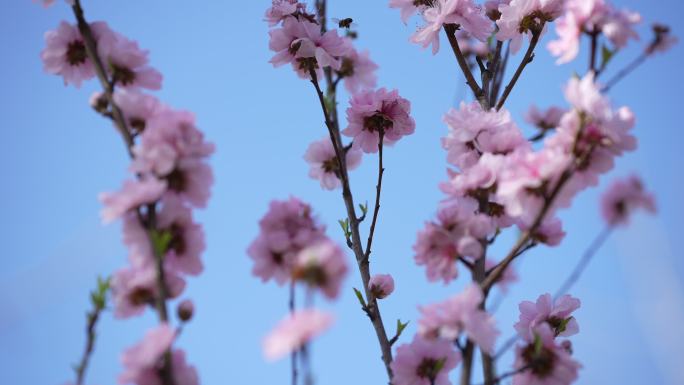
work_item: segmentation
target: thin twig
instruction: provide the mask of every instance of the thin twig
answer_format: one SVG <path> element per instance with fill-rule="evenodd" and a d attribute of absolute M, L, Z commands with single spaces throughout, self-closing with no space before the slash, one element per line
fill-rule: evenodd
<path fill-rule="evenodd" d="M 532 31 L 532 37 L 527 50 L 522 60 L 512 78 L 509 83 L 504 90 L 504 92 L 496 107 L 498 111 L 503 107 L 507 99 L 517 82 L 522 73 L 527 65 L 533 61 L 534 57 L 534 50 L 536 46 L 539 41 L 541 35 L 541 31 Z M 541 27 L 543 30 L 543 23 Z"/>
<path fill-rule="evenodd" d="M 382 357 L 389 379 L 392 380 L 392 373 L 390 365 L 392 361 L 392 356 L 391 345 L 384 326 L 377 301 L 370 288 L 370 272 L 368 260 L 366 259 L 362 246 L 358 220 L 355 209 L 353 197 L 350 187 L 345 158 L 341 156 L 343 147 L 341 141 L 337 122 L 332 121 L 325 102 L 325 98 L 319 84 L 316 72 L 312 64 L 309 69 L 312 84 L 316 90 L 319 101 L 325 118 L 325 122 L 333 145 L 340 169 L 340 177 L 342 184 L 342 191 L 343 199 L 347 212 L 352 239 L 352 250 L 354 251 L 361 276 L 365 294 L 367 299 L 369 318 L 374 328 L 382 353 Z"/>
<path fill-rule="evenodd" d="M 590 47 L 589 70 L 597 74 L 596 63 L 598 43 L 598 38 L 599 34 L 597 31 L 593 31 L 588 35 L 590 35 L 591 47 Z"/>
<path fill-rule="evenodd" d="M 606 93 L 610 91 L 611 88 L 645 62 L 649 55 L 645 52 L 641 54 L 634 60 L 609 80 L 606 83 L 601 89 L 601 93 Z"/>
<path fill-rule="evenodd" d="M 87 321 L 85 331 L 86 329 L 86 343 L 80 362 L 75 368 L 77 385 L 83 385 L 87 369 L 92 355 L 94 351 L 96 337 L 96 333 L 95 329 L 101 314 L 106 306 L 106 298 L 109 285 L 108 280 L 103 281 L 98 278 L 98 286 L 91 294 L 91 301 L 93 308 L 87 313 L 86 317 Z"/>
<path fill-rule="evenodd" d="M 365 259 L 368 260 L 370 256 L 372 243 L 374 237 L 375 229 L 380 208 L 380 204 L 383 176 L 385 170 L 383 166 L 383 152 L 384 130 L 381 129 L 379 133 L 378 152 L 378 174 L 376 188 L 376 196 L 374 209 L 365 252 Z"/>
<path fill-rule="evenodd" d="M 298 374 L 297 369 L 297 350 L 293 350 L 291 354 L 291 385 L 297 385 L 297 378 Z M 290 285 L 290 294 L 288 306 L 291 315 L 294 315 L 296 303 L 295 302 L 295 284 L 293 280 Z"/>
<path fill-rule="evenodd" d="M 609 225 L 601 231 L 586 250 L 571 273 L 557 291 L 554 296 L 554 300 L 565 294 L 574 286 L 596 253 L 602 246 L 612 232 L 613 227 Z"/>
<path fill-rule="evenodd" d="M 487 100 L 485 100 L 483 91 L 478 84 L 474 77 L 462 52 L 455 34 L 457 30 L 456 25 L 450 24 L 445 24 L 443 27 L 451 46 L 458 63 L 466 79 L 468 85 L 476 98 L 484 108 L 487 106 Z"/>

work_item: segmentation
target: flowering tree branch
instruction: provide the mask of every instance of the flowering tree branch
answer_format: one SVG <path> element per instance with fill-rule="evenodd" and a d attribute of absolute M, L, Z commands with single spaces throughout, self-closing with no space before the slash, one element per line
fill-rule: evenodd
<path fill-rule="evenodd" d="M 86 343 L 82 357 L 79 363 L 75 368 L 76 376 L 76 385 L 83 385 L 85 380 L 85 375 L 94 349 L 96 337 L 96 326 L 101 314 L 106 307 L 106 299 L 109 288 L 109 279 L 102 279 L 98 278 L 97 287 L 90 294 L 90 300 L 93 307 L 86 315 L 87 322 L 86 327 Z"/>
<path fill-rule="evenodd" d="M 487 101 L 483 89 L 478 84 L 472 73 L 468 64 L 465 59 L 463 52 L 462 52 L 455 34 L 458 29 L 458 26 L 454 24 L 445 24 L 443 27 L 456 59 L 460 68 L 466 79 L 468 85 L 478 101 L 483 105 L 483 107 L 487 105 Z"/>
<path fill-rule="evenodd" d="M 365 253 L 365 259 L 368 260 L 371 253 L 371 248 L 380 207 L 380 202 L 381 196 L 383 175 L 385 170 L 383 166 L 383 151 L 384 131 L 379 131 L 378 154 L 378 174 L 376 188 L 376 196 L 373 214 L 366 246 Z"/>

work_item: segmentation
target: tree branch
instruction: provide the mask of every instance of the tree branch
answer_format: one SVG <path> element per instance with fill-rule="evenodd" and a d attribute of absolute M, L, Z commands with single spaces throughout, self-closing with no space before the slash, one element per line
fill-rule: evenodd
<path fill-rule="evenodd" d="M 544 24 L 543 22 L 539 31 L 532 31 L 532 37 L 526 53 L 509 83 L 506 87 L 502 96 L 497 105 L 497 110 L 500 110 L 504 105 L 508 97 L 513 89 L 526 66 L 533 61 L 534 57 L 534 50 L 539 41 L 541 34 L 541 30 L 543 30 Z"/>
<path fill-rule="evenodd" d="M 376 194 L 375 205 L 371 224 L 368 237 L 367 242 L 365 253 L 365 259 L 368 260 L 370 256 L 372 243 L 374 237 L 375 229 L 380 208 L 380 204 L 382 185 L 383 176 L 385 170 L 383 166 L 383 148 L 384 132 L 382 129 L 379 133 L 378 153 L 378 175 L 376 187 Z"/>
<path fill-rule="evenodd" d="M 484 92 L 480 87 L 474 77 L 462 52 L 455 34 L 457 30 L 457 26 L 453 24 L 445 24 L 443 27 L 458 63 L 466 79 L 468 85 L 476 98 L 484 108 L 488 108 L 488 104 Z"/>
<path fill-rule="evenodd" d="M 645 52 L 641 54 L 609 80 L 606 83 L 601 89 L 601 93 L 606 93 L 610 91 L 610 89 L 618 83 L 624 78 L 639 67 L 639 66 L 645 62 L 649 55 Z"/>

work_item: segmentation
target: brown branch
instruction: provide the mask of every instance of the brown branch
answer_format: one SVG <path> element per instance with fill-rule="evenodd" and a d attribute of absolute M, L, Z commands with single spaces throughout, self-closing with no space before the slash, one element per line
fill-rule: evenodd
<path fill-rule="evenodd" d="M 356 257 L 367 301 L 368 315 L 376 333 L 382 353 L 382 357 L 389 379 L 393 379 L 390 365 L 392 358 L 391 346 L 381 316 L 377 301 L 370 288 L 370 273 L 369 264 L 362 247 L 358 219 L 356 214 L 353 196 L 351 192 L 348 174 L 346 166 L 346 159 L 343 155 L 343 148 L 337 122 L 331 121 L 331 115 L 326 105 L 325 98 L 321 89 L 313 63 L 309 67 L 309 73 L 323 112 L 327 129 L 334 148 L 340 171 L 340 178 L 342 185 L 342 194 L 347 212 L 352 239 L 352 249 Z"/>
<path fill-rule="evenodd" d="M 596 253 L 602 246 L 612 232 L 613 228 L 612 226 L 608 226 L 601 231 L 590 245 L 585 251 L 575 267 L 571 273 L 557 291 L 554 296 L 554 300 L 567 293 L 578 280 Z"/>
<path fill-rule="evenodd" d="M 476 98 L 484 108 L 488 108 L 488 103 L 486 99 L 484 91 L 480 87 L 474 77 L 462 52 L 455 34 L 457 30 L 457 26 L 453 24 L 445 24 L 443 27 L 458 63 L 466 79 L 468 85 Z"/>
<path fill-rule="evenodd" d="M 365 259 L 368 260 L 370 256 L 372 243 L 374 237 L 375 229 L 380 208 L 380 204 L 383 176 L 385 170 L 383 166 L 383 149 L 384 131 L 381 129 L 379 133 L 378 153 L 378 175 L 376 187 L 376 195 L 374 211 L 370 228 L 365 253 Z"/>
<path fill-rule="evenodd" d="M 506 87 L 502 96 L 497 105 L 497 110 L 500 110 L 504 105 L 508 97 L 515 86 L 519 78 L 527 65 L 533 61 L 534 57 L 534 50 L 539 41 L 541 34 L 541 30 L 543 30 L 544 24 L 543 22 L 539 31 L 532 31 L 532 37 L 530 43 L 526 52 L 522 60 L 512 78 L 509 83 Z"/>
<path fill-rule="evenodd" d="M 597 74 L 596 63 L 598 44 L 598 40 L 599 32 L 594 30 L 589 34 L 591 43 L 590 50 L 589 66 L 589 70 Z"/>
<path fill-rule="evenodd" d="M 108 77 L 107 72 L 97 50 L 97 43 L 89 24 L 86 20 L 80 0 L 74 0 L 72 10 L 77 21 L 79 32 L 83 38 L 87 56 L 92 62 L 99 81 L 103 89 L 104 95 L 111 109 L 111 117 L 125 144 L 128 155 L 133 158 L 133 151 L 134 141 L 121 109 L 117 106 L 113 99 L 115 82 Z M 158 292 L 155 299 L 155 305 L 159 320 L 163 322 L 168 322 L 168 313 L 166 305 L 167 289 L 163 264 L 163 257 L 155 249 L 155 266 Z M 156 229 L 155 212 L 155 204 L 148 205 L 146 221 L 138 209 L 138 217 L 141 223 L 148 231 L 148 235 Z M 160 373 L 163 385 L 173 385 L 170 350 L 164 354 L 164 364 Z M 150 243 L 154 241 L 150 238 Z"/>
<path fill-rule="evenodd" d="M 606 93 L 610 91 L 610 89 L 645 62 L 649 55 L 645 52 L 641 54 L 609 80 L 606 83 L 601 89 L 601 93 Z"/>

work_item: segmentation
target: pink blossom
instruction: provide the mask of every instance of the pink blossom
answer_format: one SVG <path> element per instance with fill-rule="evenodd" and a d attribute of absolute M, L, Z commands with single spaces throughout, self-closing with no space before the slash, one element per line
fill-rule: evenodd
<path fill-rule="evenodd" d="M 496 36 L 498 40 L 502 41 L 511 40 L 510 47 L 513 54 L 520 50 L 522 43 L 522 39 L 525 34 L 530 38 L 532 34 L 537 33 L 542 34 L 544 24 L 555 20 L 561 13 L 563 4 L 563 0 L 513 0 L 508 4 L 500 4 L 499 9 L 501 15 L 497 22 L 499 27 L 499 31 Z"/>
<path fill-rule="evenodd" d="M 572 313 L 579 308 L 581 304 L 579 300 L 568 295 L 564 295 L 554 301 L 549 293 L 539 296 L 536 302 L 524 301 L 519 304 L 520 315 L 519 320 L 514 326 L 519 335 L 523 338 L 529 341 L 534 340 L 533 336 L 534 332 L 540 324 L 545 323 L 549 325 L 555 336 L 571 336 L 579 332 L 579 327 Z"/>
<path fill-rule="evenodd" d="M 265 357 L 269 360 L 277 360 L 297 350 L 325 331 L 330 328 L 334 320 L 332 315 L 313 309 L 299 310 L 288 316 L 279 323 L 265 338 L 263 342 L 263 349 Z"/>
<path fill-rule="evenodd" d="M 350 106 L 347 110 L 348 127 L 341 132 L 347 136 L 354 138 L 354 146 L 359 146 L 365 153 L 374 153 L 378 151 L 379 139 L 381 132 L 383 136 L 383 143 L 389 145 L 396 143 L 401 137 L 412 134 L 415 129 L 415 122 L 410 115 L 410 101 L 399 96 L 398 90 L 388 91 L 384 88 L 373 91 L 364 91 L 353 96 L 350 102 Z"/>
<path fill-rule="evenodd" d="M 532 105 L 529 109 L 525 116 L 526 121 L 542 131 L 546 131 L 558 127 L 561 119 L 566 110 L 559 107 L 553 106 L 543 110 L 539 110 L 536 106 Z"/>
<path fill-rule="evenodd" d="M 456 263 L 459 257 L 466 257 L 474 259 L 481 257 L 482 249 L 479 239 L 483 239 L 492 229 L 492 222 L 482 215 L 476 215 L 477 203 L 474 199 L 462 198 L 464 199 L 455 199 L 441 207 L 437 215 L 437 222 L 427 222 L 425 228 L 418 233 L 417 240 L 413 248 L 415 255 L 414 259 L 417 265 L 425 265 L 428 280 L 433 282 L 442 279 L 445 284 L 457 277 L 458 273 Z"/>
<path fill-rule="evenodd" d="M 413 0 L 390 0 L 389 5 L 390 8 L 398 8 L 401 13 L 401 19 L 405 24 L 411 16 L 418 12 L 421 12 L 428 8 L 427 1 L 423 2 L 427 4 L 422 4 L 420 0 L 419 1 Z"/>
<path fill-rule="evenodd" d="M 486 58 L 489 53 L 489 48 L 486 44 L 481 41 L 472 38 L 470 34 L 463 30 L 458 30 L 456 33 L 456 37 L 459 43 L 461 51 L 465 57 L 474 56 L 481 58 Z"/>
<path fill-rule="evenodd" d="M 181 349 L 177 349 L 171 352 L 171 365 L 173 372 L 174 383 L 177 385 L 199 385 L 199 377 L 196 368 L 190 365 L 186 362 L 185 352 Z M 162 385 L 161 381 L 158 383 L 151 383 L 148 385 Z"/>
<path fill-rule="evenodd" d="M 603 195 L 601 201 L 601 209 L 603 217 L 609 225 L 614 226 L 628 224 L 630 215 L 636 210 L 643 209 L 651 213 L 656 213 L 655 199 L 652 194 L 646 191 L 640 177 L 633 175 L 626 178 L 617 180 L 613 182 Z"/>
<path fill-rule="evenodd" d="M 142 205 L 153 203 L 160 199 L 162 195 L 167 189 L 167 183 L 152 177 L 135 180 L 127 180 L 120 191 L 111 193 L 100 193 L 99 200 L 103 203 L 104 207 L 101 212 L 101 216 L 104 223 L 109 223 L 120 217 L 127 212 L 135 209 Z"/>
<path fill-rule="evenodd" d="M 118 381 L 121 385 L 132 383 L 139 385 L 145 385 L 155 383 L 148 380 L 152 372 L 156 372 L 160 366 L 163 354 L 170 348 L 176 336 L 176 331 L 165 322 L 147 332 L 142 341 L 126 350 L 121 357 L 121 361 L 124 367 L 124 371 L 119 377 Z"/>
<path fill-rule="evenodd" d="M 42 2 L 43 6 L 47 8 L 53 4 L 55 0 L 32 0 L 35 2 Z M 72 5 L 74 4 L 74 0 L 65 0 L 65 3 L 69 4 L 67 5 Z"/>
<path fill-rule="evenodd" d="M 564 344 L 558 345 L 555 340 L 553 332 L 547 324 L 543 324 L 534 329 L 534 338 L 525 345 L 517 347 L 514 368 L 521 371 L 513 377 L 513 385 L 568 385 L 574 382 L 578 376 L 578 370 L 582 367 L 571 356 Z"/>
<path fill-rule="evenodd" d="M 315 59 L 317 68 L 331 67 L 335 70 L 340 70 L 341 64 L 341 58 L 349 54 L 352 49 L 352 47 L 348 39 L 343 38 L 338 35 L 337 30 L 332 30 L 322 33 L 319 25 L 311 22 L 303 21 L 303 30 L 304 34 L 294 41 L 291 48 L 296 50 L 295 58 L 300 59 Z"/>
<path fill-rule="evenodd" d="M 164 108 L 161 112 L 154 115 L 147 125 L 149 129 L 145 133 L 141 138 L 142 146 L 149 149 L 161 143 L 168 144 L 173 150 L 177 157 L 191 157 L 200 158 L 209 156 L 214 152 L 215 148 L 214 144 L 206 141 L 202 132 L 197 128 L 194 114 L 187 111 Z"/>
<path fill-rule="evenodd" d="M 567 0 L 564 14 L 555 25 L 559 39 L 549 43 L 548 47 L 552 54 L 559 57 L 557 64 L 565 63 L 574 59 L 579 51 L 580 39 L 583 34 L 603 33 L 611 42 L 616 50 L 625 47 L 629 39 L 638 40 L 638 35 L 633 27 L 640 22 L 641 18 L 639 14 L 625 10 L 618 10 L 604 0 Z"/>
<path fill-rule="evenodd" d="M 253 274 L 261 278 L 264 282 L 274 278 L 281 285 L 291 278 L 293 266 L 300 251 L 307 247 L 325 239 L 325 227 L 318 223 L 312 215 L 310 206 L 293 197 L 285 201 L 272 201 L 270 205 L 269 210 L 260 222 L 260 232 L 256 239 L 249 245 L 248 252 L 250 258 L 254 260 Z"/>
<path fill-rule="evenodd" d="M 146 305 L 154 306 L 155 297 L 158 292 L 157 277 L 154 265 L 149 264 L 145 266 L 126 268 L 119 270 L 113 275 L 111 283 L 112 293 L 112 298 L 115 310 L 114 313 L 116 318 L 129 318 L 129 317 L 142 314 Z M 174 298 L 180 295 L 185 287 L 185 281 L 173 271 L 165 268 L 166 288 L 168 298 Z"/>
<path fill-rule="evenodd" d="M 506 154 L 517 148 L 527 146 L 527 142 L 523 137 L 521 131 L 513 121 L 509 112 L 504 109 L 497 111 L 493 109 L 485 112 L 477 102 L 467 104 L 462 102 L 459 109 L 452 109 L 447 112 L 443 119 L 449 128 L 449 133 L 442 141 L 442 147 L 448 151 L 447 160 L 452 164 L 462 169 L 470 167 L 476 163 L 481 153 L 489 152 L 497 154 Z"/>
<path fill-rule="evenodd" d="M 411 41 L 420 45 L 425 48 L 431 45 L 433 54 L 438 52 L 440 43 L 439 36 L 444 24 L 455 24 L 475 38 L 481 41 L 485 41 L 489 37 L 493 30 L 493 26 L 490 20 L 483 14 L 482 9 L 471 0 L 436 0 L 434 7 L 427 8 L 422 14 L 426 25 L 422 27 L 411 37 Z"/>
<path fill-rule="evenodd" d="M 145 130 L 148 121 L 162 111 L 162 106 L 158 99 L 154 96 L 137 92 L 133 90 L 121 89 L 117 89 L 113 97 L 114 102 L 121 110 L 128 124 L 129 128 L 133 129 L 137 133 L 141 133 Z"/>
<path fill-rule="evenodd" d="M 372 276 L 369 282 L 369 286 L 372 293 L 375 298 L 379 299 L 383 299 L 387 297 L 393 293 L 395 286 L 393 277 L 389 274 L 377 274 Z"/>
<path fill-rule="evenodd" d="M 204 252 L 205 246 L 204 233 L 202 227 L 193 220 L 192 215 L 192 211 L 187 207 L 178 199 L 171 196 L 163 199 L 163 205 L 157 216 L 157 227 L 160 232 L 168 232 L 171 236 L 167 253 L 164 258 L 165 265 L 174 270 L 183 273 L 191 275 L 199 275 L 203 270 L 203 264 L 200 256 Z"/>
<path fill-rule="evenodd" d="M 310 144 L 303 158 L 310 164 L 309 175 L 312 179 L 316 179 L 320 181 L 321 187 L 327 190 L 332 190 L 340 187 L 341 183 L 338 177 L 339 167 L 335 151 L 329 136 L 327 136 Z M 357 168 L 361 162 L 362 152 L 360 148 L 352 146 L 349 150 L 344 150 L 347 170 L 352 170 Z"/>
<path fill-rule="evenodd" d="M 76 27 L 64 21 L 62 21 L 56 30 L 48 31 L 45 34 L 45 40 L 46 46 L 40 54 L 44 66 L 44 70 L 49 73 L 62 76 L 64 80 L 64 85 L 73 84 L 79 88 L 83 81 L 91 78 L 95 76 L 94 66 L 87 55 L 84 41 Z"/>
<path fill-rule="evenodd" d="M 300 3 L 296 0 L 272 0 L 272 7 L 268 8 L 265 14 L 265 21 L 267 21 L 270 26 L 275 26 L 286 18 L 305 8 L 305 4 Z"/>
<path fill-rule="evenodd" d="M 338 296 L 341 286 L 348 270 L 344 252 L 337 244 L 329 240 L 325 240 L 302 249 L 297 256 L 293 270 L 293 278 L 305 282 L 309 287 L 318 288 L 322 291 L 327 298 L 334 299 Z"/>
<path fill-rule="evenodd" d="M 430 305 L 419 308 L 421 315 L 418 327 L 418 333 L 425 338 L 438 338 L 446 340 L 452 343 L 458 339 L 461 334 L 466 334 L 468 338 L 476 343 L 483 351 L 492 352 L 497 337 L 500 333 L 496 327 L 493 317 L 479 307 L 484 297 L 478 285 L 471 284 L 461 293 L 443 302 Z"/>
<path fill-rule="evenodd" d="M 452 343 L 441 340 L 431 340 L 425 339 L 417 335 L 410 344 L 404 344 L 398 347 L 394 359 L 390 365 L 394 376 L 393 381 L 393 385 L 451 385 L 449 378 L 449 374 L 458 364 L 461 360 L 460 354 L 454 350 Z"/>
<path fill-rule="evenodd" d="M 370 59 L 368 51 L 359 52 L 353 48 L 348 55 L 343 58 L 341 67 L 338 75 L 343 76 L 345 89 L 352 95 L 363 90 L 375 88 L 377 82 L 377 78 L 375 72 L 379 67 Z"/>
<path fill-rule="evenodd" d="M 101 36 L 98 40 L 98 52 L 102 59 L 106 64 L 116 85 L 125 88 L 130 87 L 157 90 L 161 88 L 162 76 L 158 71 L 148 66 L 148 51 L 140 49 L 137 42 L 133 41 L 118 33 L 109 30 L 107 23 L 101 22 L 92 27 Z M 108 33 L 102 33 L 105 31 L 109 31 Z"/>

